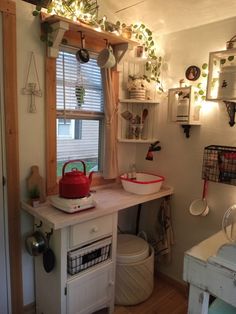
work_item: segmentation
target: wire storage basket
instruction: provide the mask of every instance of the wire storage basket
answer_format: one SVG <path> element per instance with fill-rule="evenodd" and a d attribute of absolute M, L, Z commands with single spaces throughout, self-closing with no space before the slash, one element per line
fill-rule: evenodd
<path fill-rule="evenodd" d="M 236 185 L 236 147 L 225 146 L 215 145 L 212 145 L 205 147 L 204 151 L 203 160 L 202 174 L 202 178 L 206 180 L 216 182 L 228 184 L 232 185 Z"/>
<path fill-rule="evenodd" d="M 76 249 L 77 250 L 69 251 L 67 254 L 67 271 L 70 275 L 74 275 L 91 267 L 96 265 L 109 259 L 111 255 L 111 238 L 107 238 L 88 245 L 84 247 Z"/>

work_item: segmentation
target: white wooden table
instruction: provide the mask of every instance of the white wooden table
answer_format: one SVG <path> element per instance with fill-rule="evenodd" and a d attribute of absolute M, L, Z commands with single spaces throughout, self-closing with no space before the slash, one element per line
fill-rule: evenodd
<path fill-rule="evenodd" d="M 115 184 L 101 187 L 95 187 L 93 196 L 97 207 L 72 214 L 66 213 L 55 208 L 48 203 L 43 204 L 39 207 L 34 208 L 22 201 L 22 208 L 34 217 L 38 227 L 41 232 L 49 232 L 51 228 L 52 235 L 50 241 L 50 247 L 54 252 L 56 261 L 54 269 L 49 273 L 46 272 L 43 266 L 42 256 L 35 257 L 36 309 L 36 314 L 89 314 L 104 308 L 109 308 L 109 313 L 113 313 L 114 305 L 114 297 L 116 262 L 117 226 L 117 217 L 120 210 L 136 205 L 171 195 L 174 192 L 172 187 L 163 186 L 159 192 L 148 195 L 136 195 L 125 191 L 120 185 Z M 76 250 L 85 249 L 89 252 L 91 259 L 93 258 L 91 253 L 95 252 L 94 247 L 95 243 L 101 243 L 104 239 L 108 239 L 111 243 L 110 256 L 104 261 L 75 274 L 68 274 L 67 267 L 67 261 L 68 253 L 72 253 Z"/>
<path fill-rule="evenodd" d="M 209 302 L 209 296 L 212 295 L 236 307 L 236 244 L 233 245 L 229 243 L 224 233 L 220 231 L 192 248 L 185 253 L 184 262 L 184 280 L 190 284 L 188 310 L 188 314 L 208 314 Z M 227 255 L 227 259 L 221 257 L 222 253 L 226 249 L 232 252 Z"/>
<path fill-rule="evenodd" d="M 37 219 L 42 221 L 55 230 L 70 226 L 109 214 L 115 213 L 127 208 L 153 200 L 172 195 L 174 191 L 172 187 L 168 186 L 162 186 L 159 192 L 154 193 L 149 195 L 138 195 L 130 193 L 125 191 L 120 184 L 113 184 L 97 187 L 93 187 L 93 197 L 96 203 L 96 207 L 88 210 L 86 210 L 73 214 L 69 214 L 57 209 L 52 206 L 48 202 L 38 207 L 34 208 L 27 203 L 22 201 L 22 208 Z"/>

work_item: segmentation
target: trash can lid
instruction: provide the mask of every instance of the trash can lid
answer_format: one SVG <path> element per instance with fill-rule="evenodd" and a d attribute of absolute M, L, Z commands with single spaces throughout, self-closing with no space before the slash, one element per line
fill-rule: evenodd
<path fill-rule="evenodd" d="M 119 234 L 117 240 L 117 263 L 124 263 L 128 264 L 129 263 L 133 263 L 141 261 L 145 259 L 149 256 L 149 246 L 147 242 L 143 239 L 137 236 L 129 234 Z"/>

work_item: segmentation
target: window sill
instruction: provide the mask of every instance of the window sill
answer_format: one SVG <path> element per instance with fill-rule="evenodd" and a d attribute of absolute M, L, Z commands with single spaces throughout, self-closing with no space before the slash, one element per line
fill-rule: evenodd
<path fill-rule="evenodd" d="M 116 183 L 117 181 L 117 179 L 105 179 L 103 178 L 101 173 L 99 172 L 95 172 L 93 175 L 91 185 L 91 187 L 97 186 L 101 186 Z M 48 195 L 52 195 L 60 193 L 59 192 L 59 181 L 61 178 L 62 177 L 57 177 L 57 183 L 54 190 L 53 189 L 52 193 L 48 193 Z"/>

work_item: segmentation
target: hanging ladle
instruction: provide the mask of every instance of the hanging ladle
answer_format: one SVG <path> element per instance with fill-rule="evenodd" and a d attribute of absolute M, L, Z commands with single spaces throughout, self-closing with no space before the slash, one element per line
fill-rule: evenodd
<path fill-rule="evenodd" d="M 203 191 L 202 195 L 202 199 L 198 199 L 193 201 L 190 205 L 189 210 L 192 215 L 197 216 L 206 216 L 209 212 L 209 208 L 207 202 L 206 195 L 207 197 L 207 191 L 208 183 L 207 179 L 204 179 Z"/>
<path fill-rule="evenodd" d="M 83 63 L 87 63 L 89 60 L 90 59 L 88 50 L 83 47 L 83 42 L 84 44 L 85 36 L 81 33 L 83 32 L 80 32 L 81 40 L 81 49 L 79 49 L 76 53 L 76 58 L 78 62 Z"/>

